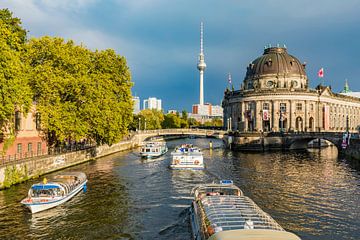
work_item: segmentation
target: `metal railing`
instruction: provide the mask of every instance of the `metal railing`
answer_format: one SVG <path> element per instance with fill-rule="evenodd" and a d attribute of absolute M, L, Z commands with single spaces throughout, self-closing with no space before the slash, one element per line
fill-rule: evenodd
<path fill-rule="evenodd" d="M 84 143 L 72 143 L 74 144 L 70 144 L 57 147 L 54 148 L 42 149 L 38 151 L 34 151 L 21 153 L 17 153 L 12 155 L 0 156 L 0 165 L 5 165 L 12 164 L 16 162 L 20 162 L 25 161 L 31 158 L 37 158 L 46 156 L 57 155 L 84 150 L 91 148 L 96 147 L 96 144 Z"/>

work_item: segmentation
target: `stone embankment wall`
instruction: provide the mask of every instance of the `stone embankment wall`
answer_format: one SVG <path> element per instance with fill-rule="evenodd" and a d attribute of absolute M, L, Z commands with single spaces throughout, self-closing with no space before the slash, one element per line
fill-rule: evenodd
<path fill-rule="evenodd" d="M 138 146 L 139 142 L 139 135 L 133 135 L 132 139 L 115 144 L 111 146 L 105 145 L 88 149 L 54 156 L 52 155 L 28 159 L 1 166 L 0 167 L 0 189 L 8 188 L 12 185 L 25 181 L 31 178 L 35 178 L 45 174 L 79 164 L 91 160 L 122 151 L 131 149 Z"/>
<path fill-rule="evenodd" d="M 13 163 L 0 166 L 0 190 L 21 182 L 25 181 L 31 178 L 35 178 L 48 173 L 53 172 L 79 164 L 115 153 L 135 148 L 139 146 L 142 142 L 148 138 L 159 135 L 151 131 L 133 134 L 131 138 L 111 146 L 105 145 L 75 152 L 67 153 L 59 155 L 50 155 L 17 161 Z M 164 139 L 168 140 L 182 138 L 186 137 L 186 134 L 180 134 L 176 135 L 171 135 L 163 136 Z"/>

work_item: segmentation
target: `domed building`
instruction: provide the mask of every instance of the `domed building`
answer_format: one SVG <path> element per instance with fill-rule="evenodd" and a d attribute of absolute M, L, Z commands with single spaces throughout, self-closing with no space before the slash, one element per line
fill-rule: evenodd
<path fill-rule="evenodd" d="M 306 64 L 301 62 L 295 57 L 287 53 L 286 47 L 269 47 L 264 50 L 263 55 L 251 62 L 247 67 L 247 71 L 243 83 L 238 91 L 233 91 L 226 89 L 222 105 L 224 109 L 224 127 L 230 130 L 244 132 L 267 132 L 271 131 L 276 132 L 290 132 L 299 131 L 303 132 L 324 131 L 342 132 L 347 130 L 355 132 L 360 124 L 360 98 L 356 97 L 332 92 L 331 87 L 319 85 L 314 89 L 309 88 L 309 82 L 306 72 Z"/>

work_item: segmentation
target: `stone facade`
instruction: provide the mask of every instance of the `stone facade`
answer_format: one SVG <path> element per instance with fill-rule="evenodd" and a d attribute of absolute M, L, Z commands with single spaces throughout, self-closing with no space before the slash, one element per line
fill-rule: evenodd
<path fill-rule="evenodd" d="M 222 104 L 224 109 L 224 127 L 229 130 L 244 132 L 315 132 L 323 131 L 330 132 L 343 132 L 347 130 L 351 132 L 356 132 L 360 124 L 360 98 L 345 95 L 332 92 L 331 87 L 319 85 L 314 89 L 309 88 L 308 79 L 305 70 L 305 64 L 301 64 L 299 60 L 293 56 L 288 54 L 286 48 L 274 47 L 265 48 L 264 54 L 249 64 L 245 78 L 240 90 L 234 91 L 226 90 Z"/>

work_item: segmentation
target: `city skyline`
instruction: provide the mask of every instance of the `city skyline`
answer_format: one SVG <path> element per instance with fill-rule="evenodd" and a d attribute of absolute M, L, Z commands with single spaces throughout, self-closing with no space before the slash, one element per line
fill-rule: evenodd
<path fill-rule="evenodd" d="M 132 90 L 133 95 L 138 95 L 142 100 L 151 95 L 164 100 L 164 109 L 174 108 L 180 110 L 185 109 L 190 112 L 192 104 L 199 101 L 199 73 L 196 68 L 199 51 L 199 25 L 202 20 L 205 26 L 205 41 L 207 69 L 204 78 L 204 103 L 220 104 L 224 90 L 228 84 L 228 76 L 230 72 L 235 89 L 239 89 L 244 77 L 248 63 L 262 55 L 263 47 L 268 44 L 286 44 L 290 54 L 298 57 L 300 61 L 307 62 L 307 74 L 312 88 L 323 81 L 317 78 L 318 69 L 324 68 L 324 84 L 330 84 L 335 92 L 342 91 L 346 78 L 352 91 L 360 91 L 360 83 L 357 79 L 360 74 L 356 57 L 360 52 L 360 46 L 356 42 L 360 34 L 358 30 L 360 20 L 357 16 L 357 9 L 360 9 L 360 2 L 353 0 L 348 0 L 346 4 L 334 1 L 321 0 L 315 3 L 308 0 L 290 4 L 284 0 L 264 1 L 260 3 L 229 1 L 225 3 L 210 1 L 186 2 L 157 0 L 127 1 L 120 0 L 109 1 L 105 4 L 97 0 L 61 1 L 13 1 L 5 0 L 0 3 L 0 8 L 9 8 L 15 17 L 20 18 L 30 37 L 40 37 L 45 35 L 56 36 L 71 39 L 92 49 L 114 48 L 117 53 L 126 57 L 132 74 L 132 79 L 135 84 Z"/>

